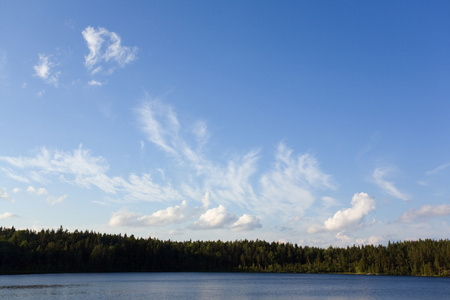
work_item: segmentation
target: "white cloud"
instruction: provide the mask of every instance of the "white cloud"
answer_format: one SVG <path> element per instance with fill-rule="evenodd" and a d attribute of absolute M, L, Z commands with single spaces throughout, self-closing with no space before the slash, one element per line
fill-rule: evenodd
<path fill-rule="evenodd" d="M 303 214 L 304 210 L 310 207 L 315 200 L 312 191 L 317 188 L 322 188 L 333 189 L 334 185 L 329 175 L 324 174 L 320 170 L 316 159 L 312 156 L 308 154 L 304 154 L 295 156 L 292 155 L 292 150 L 287 148 L 283 143 L 280 143 L 277 150 L 275 166 L 271 171 L 263 175 L 261 179 L 262 190 L 261 197 L 265 205 L 261 208 L 268 213 L 273 213 L 273 210 L 281 210 L 289 215 L 296 214 Z M 270 205 L 270 203 L 276 203 L 276 205 Z"/>
<path fill-rule="evenodd" d="M 67 194 L 66 194 L 62 196 L 57 198 L 52 196 L 49 196 L 47 199 L 47 203 L 51 205 L 54 205 L 62 202 L 67 198 Z"/>
<path fill-rule="evenodd" d="M 47 83 L 52 84 L 55 86 L 58 86 L 58 79 L 61 73 L 62 72 L 54 72 L 53 69 L 55 67 L 55 63 L 51 60 L 51 56 L 47 56 L 43 54 L 39 54 L 39 62 L 38 64 L 34 66 L 35 73 L 34 75 L 42 79 Z"/>
<path fill-rule="evenodd" d="M 252 150 L 243 155 L 235 155 L 223 164 L 214 163 L 206 158 L 201 148 L 209 136 L 206 123 L 202 121 L 196 121 L 192 127 L 181 126 L 173 109 L 160 101 L 146 99 L 141 106 L 136 109 L 142 132 L 146 135 L 147 140 L 155 145 L 179 163 L 181 168 L 187 169 L 191 176 L 190 181 L 196 181 L 196 185 L 185 183 L 181 183 L 181 190 L 184 196 L 188 196 L 192 199 L 199 201 L 207 191 L 215 203 L 236 204 L 247 209 L 263 214 L 273 215 L 275 210 L 291 217 L 303 213 L 315 200 L 314 192 L 319 189 L 334 189 L 335 185 L 330 176 L 325 174 L 321 171 L 315 158 L 311 154 L 294 155 L 292 150 L 287 148 L 283 143 L 279 144 L 275 157 L 275 163 L 272 169 L 255 181 L 252 177 L 256 174 L 260 151 Z M 193 133 L 192 146 L 188 141 L 182 128 L 194 128 L 189 134 Z M 259 182 L 259 186 L 254 184 Z"/>
<path fill-rule="evenodd" d="M 16 193 L 20 192 L 20 188 L 13 188 L 12 192 L 15 193 Z"/>
<path fill-rule="evenodd" d="M 134 199 L 147 201 L 154 202 L 162 202 L 174 200 L 178 200 L 182 198 L 178 191 L 173 188 L 170 183 L 164 186 L 154 183 L 150 175 L 148 174 L 143 174 L 142 176 L 138 176 L 134 174 L 131 174 L 128 179 L 128 181 L 122 181 L 121 185 L 127 194 L 127 198 L 131 200 Z"/>
<path fill-rule="evenodd" d="M 403 214 L 402 215 L 399 220 L 406 223 L 411 222 L 417 219 L 427 219 L 435 217 L 445 216 L 449 216 L 450 214 L 450 204 L 443 204 L 439 205 L 425 205 L 418 209 L 410 209 Z"/>
<path fill-rule="evenodd" d="M 6 191 L 6 189 L 2 188 L 0 188 L 0 200 L 8 200 L 8 201 L 10 200 L 10 196 L 9 195 Z"/>
<path fill-rule="evenodd" d="M 181 222 L 186 219 L 187 205 L 186 201 L 183 201 L 181 204 L 174 207 L 169 207 L 163 210 L 159 210 L 151 215 L 145 215 L 143 216 L 140 214 L 124 211 L 114 212 L 109 222 L 109 226 L 131 226 L 135 227 L 144 226 L 159 226 L 168 224 Z"/>
<path fill-rule="evenodd" d="M 138 218 L 138 221 L 150 226 L 155 225 L 163 225 L 171 223 L 175 223 L 183 221 L 186 219 L 187 204 L 185 200 L 181 204 L 174 207 L 169 207 L 163 210 L 159 210 L 151 215 Z"/>
<path fill-rule="evenodd" d="M 13 214 L 9 212 L 4 212 L 6 213 L 0 214 L 0 219 L 4 219 L 12 217 L 14 217 L 14 216 Z"/>
<path fill-rule="evenodd" d="M 338 205 L 338 201 L 335 199 L 331 197 L 328 196 L 324 196 L 321 198 L 323 202 L 325 207 L 327 208 L 331 207 L 336 206 Z"/>
<path fill-rule="evenodd" d="M 391 170 L 386 168 L 377 168 L 374 170 L 373 177 L 374 181 L 383 191 L 392 196 L 402 200 L 406 201 L 409 199 L 408 198 L 405 194 L 401 192 L 395 187 L 393 182 L 386 181 L 384 178 L 385 177 L 391 172 Z"/>
<path fill-rule="evenodd" d="M 87 83 L 91 86 L 102 86 L 103 84 L 104 83 L 94 80 L 92 80 Z"/>
<path fill-rule="evenodd" d="M 253 230 L 257 228 L 261 228 L 262 226 L 259 219 L 253 216 L 246 214 L 245 214 L 239 218 L 236 222 L 231 225 L 231 230 L 234 231 L 248 231 Z"/>
<path fill-rule="evenodd" d="M 338 232 L 335 236 L 336 238 L 345 244 L 350 244 L 352 239 L 347 235 L 346 235 L 342 232 Z"/>
<path fill-rule="evenodd" d="M 27 192 L 38 195 L 43 195 L 48 194 L 47 190 L 44 188 L 39 188 L 37 189 L 32 186 L 30 186 L 27 188 Z"/>
<path fill-rule="evenodd" d="M 102 70 L 105 64 L 109 67 L 108 73 L 112 73 L 115 65 L 110 62 L 114 62 L 121 67 L 123 67 L 136 59 L 137 47 L 129 47 L 121 45 L 121 39 L 115 32 L 111 32 L 104 28 L 100 27 L 97 30 L 89 26 L 82 33 L 89 49 L 89 54 L 85 58 L 85 66 L 94 74 Z"/>
<path fill-rule="evenodd" d="M 28 183 L 29 181 L 27 177 L 21 176 L 17 174 L 12 170 L 9 168 L 0 168 L 0 170 L 10 178 L 15 180 L 18 181 Z M 1 157 L 0 159 L 1 161 Z"/>
<path fill-rule="evenodd" d="M 213 229 L 222 228 L 229 224 L 237 219 L 235 215 L 228 213 L 226 209 L 223 205 L 219 205 L 218 207 L 214 208 L 208 210 L 200 216 L 198 220 L 194 222 L 191 226 L 192 229 Z"/>
<path fill-rule="evenodd" d="M 426 172 L 425 174 L 428 175 L 433 175 L 438 173 L 449 167 L 450 167 L 450 163 L 445 163 L 447 164 L 443 164 L 439 166 L 432 170 Z"/>
<path fill-rule="evenodd" d="M 150 102 L 145 102 L 141 107 L 136 110 L 138 114 L 138 118 L 141 124 L 141 129 L 146 135 L 148 140 L 166 152 L 172 155 L 178 155 L 178 152 L 174 149 L 179 143 L 179 136 L 178 132 L 180 127 L 176 116 L 171 107 L 162 104 L 156 101 L 152 101 Z"/>
<path fill-rule="evenodd" d="M 141 176 L 131 174 L 127 180 L 121 177 L 109 177 L 106 173 L 110 167 L 102 156 L 95 157 L 91 155 L 90 151 L 83 149 L 81 146 L 72 152 L 66 152 L 57 150 L 51 151 L 45 148 L 39 149 L 34 157 L 13 157 L 1 156 L 0 160 L 10 164 L 14 167 L 25 170 L 24 174 L 19 176 L 14 176 L 18 179 L 23 179 L 27 181 L 47 182 L 53 179 L 72 184 L 85 188 L 90 188 L 94 186 L 109 194 L 113 194 L 122 193 L 126 199 L 131 200 L 154 201 L 167 201 L 180 199 L 179 193 L 173 189 L 171 185 L 162 186 L 153 182 L 150 174 L 144 174 Z"/>
<path fill-rule="evenodd" d="M 344 210 L 340 210 L 335 213 L 333 217 L 330 218 L 325 221 L 323 226 L 313 225 L 308 228 L 308 232 L 311 233 L 322 231 L 333 231 L 347 229 L 359 225 L 363 219 L 367 214 L 375 209 L 375 200 L 366 193 L 360 193 L 354 195 L 351 202 L 352 207 Z"/>
<path fill-rule="evenodd" d="M 142 215 L 133 212 L 129 212 L 123 210 L 118 212 L 113 213 L 113 214 L 109 222 L 110 227 L 111 226 L 130 226 L 135 224 L 136 223 L 136 219 Z"/>
<path fill-rule="evenodd" d="M 372 236 L 368 239 L 366 239 L 360 238 L 356 239 L 356 243 L 359 244 L 375 245 L 379 244 L 380 240 L 383 240 L 380 237 Z"/>

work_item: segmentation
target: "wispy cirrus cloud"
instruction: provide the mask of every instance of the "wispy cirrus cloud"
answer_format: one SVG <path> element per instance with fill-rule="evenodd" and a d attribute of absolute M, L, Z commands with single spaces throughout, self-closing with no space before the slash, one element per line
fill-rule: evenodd
<path fill-rule="evenodd" d="M 414 209 L 412 208 L 407 211 L 400 216 L 399 221 L 403 223 L 407 223 L 411 222 L 415 220 L 424 220 L 436 217 L 446 216 L 450 216 L 450 204 L 441 204 L 439 205 L 425 205 L 418 209 Z"/>
<path fill-rule="evenodd" d="M 432 170 L 427 171 L 425 174 L 428 175 L 434 175 L 450 167 L 450 163 L 446 163 L 441 165 L 440 165 Z"/>
<path fill-rule="evenodd" d="M 186 168 L 190 169 L 195 185 L 183 183 L 181 187 L 182 193 L 198 200 L 207 192 L 216 204 L 237 204 L 245 209 L 263 214 L 269 215 L 276 211 L 281 211 L 289 216 L 302 214 L 305 209 L 309 208 L 316 199 L 314 194 L 317 189 L 332 189 L 336 186 L 331 177 L 320 170 L 317 160 L 311 154 L 303 154 L 297 155 L 283 143 L 279 143 L 275 156 L 275 162 L 270 169 L 254 180 L 257 175 L 260 150 L 251 150 L 243 155 L 235 155 L 224 164 L 219 164 L 209 160 L 202 151 L 202 147 L 209 136 L 206 121 L 196 122 L 191 133 L 184 130 L 190 126 L 180 126 L 177 116 L 172 107 L 157 100 L 147 99 L 136 111 L 142 132 L 146 135 L 147 140 L 155 145 Z M 186 137 L 190 133 L 192 138 Z"/>
<path fill-rule="evenodd" d="M 297 214 L 301 214 L 314 203 L 316 199 L 313 193 L 315 189 L 319 188 L 334 189 L 335 185 L 332 181 L 330 176 L 325 174 L 320 170 L 317 160 L 310 154 L 293 155 L 293 150 L 288 148 L 282 143 L 280 143 L 277 150 L 273 169 L 262 176 L 260 180 L 262 188 L 260 199 L 264 203 L 263 207 L 268 209 L 267 213 L 273 212 L 273 209 L 277 210 L 281 210 L 291 215 L 293 210 Z M 272 207 L 269 203 L 273 202 L 277 203 L 277 207 Z"/>
<path fill-rule="evenodd" d="M 351 203 L 352 207 L 342 210 L 337 211 L 334 216 L 324 221 L 323 226 L 315 224 L 309 227 L 308 230 L 309 233 L 313 233 L 323 231 L 335 231 L 347 229 L 355 226 L 360 225 L 361 222 L 366 215 L 375 209 L 375 200 L 370 196 L 366 193 L 358 193 L 353 196 Z"/>
<path fill-rule="evenodd" d="M 140 176 L 131 173 L 127 179 L 120 177 L 111 177 L 106 174 L 109 168 L 107 160 L 100 156 L 92 156 L 91 152 L 80 147 L 71 152 L 68 152 L 56 150 L 52 151 L 44 147 L 39 149 L 34 156 L 28 157 L 19 156 L 19 157 L 0 156 L 0 160 L 15 168 L 15 173 L 5 168 L 1 170 L 6 170 L 5 174 L 11 178 L 21 181 L 47 183 L 55 180 L 76 185 L 83 188 L 87 188 L 96 187 L 109 194 L 123 194 L 124 198 L 129 200 L 152 201 L 170 201 L 180 199 L 180 195 L 174 190 L 170 184 L 164 185 L 159 185 L 153 182 L 150 174 L 144 174 Z M 36 190 L 32 185 L 28 192 L 43 192 L 43 190 Z M 16 174 L 22 170 L 21 175 Z"/>
<path fill-rule="evenodd" d="M 49 84 L 53 84 L 56 88 L 58 85 L 58 79 L 61 73 L 62 72 L 55 72 L 53 68 L 57 65 L 56 64 L 53 60 L 51 55 L 39 54 L 39 63 L 33 67 L 35 71 L 34 75 L 40 78 Z"/>
<path fill-rule="evenodd" d="M 395 187 L 394 183 L 386 180 L 385 177 L 389 176 L 391 172 L 391 169 L 387 168 L 376 168 L 373 173 L 373 179 L 376 185 L 377 185 L 386 193 L 394 197 L 402 200 L 407 201 L 409 200 L 407 195 L 400 191 Z"/>
<path fill-rule="evenodd" d="M 137 47 L 130 47 L 122 45 L 122 42 L 120 36 L 114 32 L 111 32 L 102 27 L 94 28 L 90 26 L 81 32 L 87 44 L 90 53 L 85 58 L 85 66 L 94 74 L 100 71 L 103 71 L 104 67 L 108 67 L 107 73 L 112 73 L 117 65 L 122 68 L 137 58 Z"/>
<path fill-rule="evenodd" d="M 61 203 L 66 199 L 68 195 L 66 194 L 64 195 L 59 197 L 49 196 L 47 199 L 47 203 L 51 205 L 55 205 L 56 204 Z"/>
<path fill-rule="evenodd" d="M 191 216 L 185 219 L 186 223 L 191 222 L 191 228 L 201 229 L 214 228 L 222 228 L 235 231 L 261 228 L 261 219 L 277 214 L 288 220 L 299 216 L 315 202 L 317 191 L 335 189 L 336 185 L 330 176 L 321 171 L 318 161 L 310 154 L 296 154 L 283 143 L 279 143 L 274 156 L 274 161 L 268 169 L 258 172 L 258 164 L 261 154 L 260 150 L 251 150 L 243 154 L 234 154 L 227 160 L 216 162 L 208 159 L 203 147 L 209 136 L 208 127 L 206 121 L 198 121 L 192 126 L 181 126 L 172 107 L 158 101 L 144 101 L 136 110 L 140 128 L 148 141 L 156 146 L 176 163 L 176 167 L 166 174 L 163 170 L 154 170 L 159 176 L 157 181 L 150 173 L 138 174 L 131 173 L 126 177 L 109 175 L 109 163 L 101 156 L 95 156 L 81 146 L 73 151 L 50 150 L 44 147 L 37 150 L 31 156 L 0 156 L 0 162 L 9 165 L 0 169 L 11 178 L 25 182 L 47 184 L 54 182 L 66 183 L 87 189 L 97 188 L 106 193 L 118 197 L 123 201 L 173 202 L 186 200 L 193 204 Z M 170 212 L 181 211 L 181 207 L 170 206 L 173 210 L 145 215 L 124 211 L 117 212 L 110 220 L 110 225 L 121 226 L 151 226 L 170 219 Z M 243 212 L 242 217 L 229 212 L 227 208 L 238 206 Z M 50 204 L 60 202 L 65 199 L 56 198 L 48 200 Z M 178 218 L 171 221 L 178 222 Z"/>

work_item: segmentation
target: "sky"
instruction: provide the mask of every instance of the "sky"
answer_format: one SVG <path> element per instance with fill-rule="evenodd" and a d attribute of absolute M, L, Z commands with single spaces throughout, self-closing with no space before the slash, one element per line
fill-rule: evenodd
<path fill-rule="evenodd" d="M 0 226 L 37 230 L 63 227 L 69 231 L 84 230 L 166 240 L 226 240 L 256 239 L 321 247 L 387 243 L 392 240 L 450 239 L 450 2 L 445 1 L 168 1 L 0 1 Z"/>

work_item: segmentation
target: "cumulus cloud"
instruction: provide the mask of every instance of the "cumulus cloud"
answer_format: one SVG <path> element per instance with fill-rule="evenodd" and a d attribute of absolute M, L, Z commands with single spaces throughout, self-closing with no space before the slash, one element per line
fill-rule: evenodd
<path fill-rule="evenodd" d="M 207 210 L 205 213 L 201 214 L 198 220 L 194 222 L 191 226 L 192 229 L 213 229 L 222 228 L 236 220 L 237 218 L 235 215 L 228 213 L 226 208 L 222 205 L 219 205 L 218 207 Z"/>
<path fill-rule="evenodd" d="M 442 204 L 440 205 L 425 205 L 418 209 L 412 209 L 412 208 L 407 211 L 400 217 L 399 221 L 406 223 L 411 222 L 417 219 L 426 219 L 443 216 L 450 216 L 450 204 Z"/>
<path fill-rule="evenodd" d="M 383 240 L 380 237 L 372 236 L 370 238 L 366 239 L 360 238 L 356 239 L 356 243 L 359 244 L 375 245 L 380 243 L 380 240 Z"/>
<path fill-rule="evenodd" d="M 340 210 L 335 213 L 333 217 L 330 218 L 325 221 L 323 226 L 313 225 L 308 228 L 308 232 L 311 233 L 322 231 L 332 231 L 341 230 L 353 227 L 359 225 L 363 219 L 367 214 L 375 209 L 375 200 L 366 193 L 358 193 L 353 196 L 351 203 L 352 207 L 344 210 Z"/>
<path fill-rule="evenodd" d="M 47 83 L 55 85 L 53 86 L 58 86 L 58 79 L 61 73 L 62 72 L 56 72 L 53 70 L 56 64 L 52 61 L 51 56 L 47 56 L 44 54 L 39 54 L 39 63 L 33 67 L 35 71 L 34 75 L 40 78 L 46 82 Z"/>
<path fill-rule="evenodd" d="M 0 219 L 4 219 L 13 217 L 16 215 L 13 215 L 13 214 L 9 212 L 4 212 L 6 213 L 0 214 Z"/>
<path fill-rule="evenodd" d="M 90 26 L 83 30 L 82 34 L 87 44 L 90 53 L 85 58 L 85 65 L 92 74 L 99 72 L 106 66 L 109 68 L 106 72 L 112 73 L 116 65 L 123 67 L 136 59 L 137 47 L 133 47 L 123 46 L 119 35 L 114 32 L 111 32 L 104 28 L 100 27 L 96 29 Z"/>
<path fill-rule="evenodd" d="M 234 231 L 248 231 L 253 230 L 257 228 L 261 228 L 262 226 L 259 219 L 253 216 L 246 214 L 245 214 L 239 218 L 236 222 L 231 225 L 231 230 Z"/>
<path fill-rule="evenodd" d="M 30 186 L 27 188 L 27 192 L 33 194 L 39 195 L 43 195 L 48 194 L 47 190 L 44 188 L 39 188 L 37 189 L 32 186 Z"/>
<path fill-rule="evenodd" d="M 373 177 L 374 181 L 383 191 L 392 196 L 402 200 L 406 201 L 409 199 L 408 198 L 405 194 L 401 192 L 395 187 L 393 182 L 388 182 L 390 181 L 385 180 L 385 177 L 389 175 L 391 171 L 390 169 L 384 168 L 377 168 L 374 170 Z"/>
<path fill-rule="evenodd" d="M 131 226 L 135 227 L 146 226 L 159 226 L 168 224 L 181 222 L 186 219 L 187 205 L 186 201 L 184 201 L 179 205 L 160 210 L 150 215 L 143 215 L 131 212 L 125 211 L 114 212 L 109 222 L 109 226 Z"/>

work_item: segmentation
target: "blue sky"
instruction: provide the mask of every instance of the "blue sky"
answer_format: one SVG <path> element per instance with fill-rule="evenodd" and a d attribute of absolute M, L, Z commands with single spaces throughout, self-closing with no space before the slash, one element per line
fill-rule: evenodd
<path fill-rule="evenodd" d="M 328 247 L 424 238 L 449 238 L 450 226 L 450 83 L 450 4 L 446 1 L 283 1 L 136 1 L 132 3 L 104 1 L 1 1 L 0 9 L 0 225 L 39 229 L 60 227 L 177 240 L 214 240 L 259 239 Z"/>

